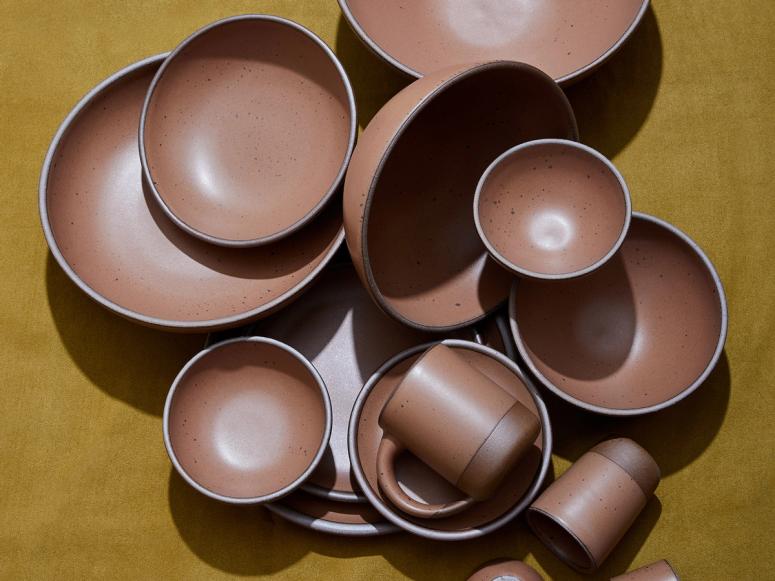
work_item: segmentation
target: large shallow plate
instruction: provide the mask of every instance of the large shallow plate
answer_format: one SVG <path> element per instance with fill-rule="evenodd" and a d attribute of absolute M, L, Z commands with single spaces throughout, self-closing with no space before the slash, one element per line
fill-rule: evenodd
<path fill-rule="evenodd" d="M 309 284 L 333 256 L 343 240 L 340 206 L 334 204 L 297 234 L 276 243 L 253 249 L 231 249 L 213 246 L 185 234 L 167 219 L 144 186 L 137 142 L 140 113 L 149 84 L 165 55 L 158 55 L 129 66 L 99 84 L 76 105 L 59 128 L 46 155 L 40 182 L 40 213 L 45 236 L 54 257 L 71 279 L 94 300 L 124 317 L 151 326 L 174 330 L 196 331 L 229 327 L 265 316 L 292 299 Z"/>
<path fill-rule="evenodd" d="M 504 59 L 521 61 L 539 67 L 561 83 L 570 82 L 593 70 L 615 53 L 637 27 L 649 4 L 648 0 L 419 0 L 409 2 L 400 0 L 339 0 L 340 7 L 352 28 L 373 51 L 387 62 L 409 75 L 419 77 L 450 65 L 487 60 Z"/>
<path fill-rule="evenodd" d="M 537 493 L 547 473 L 551 457 L 552 438 L 548 413 L 536 390 L 515 363 L 493 349 L 466 341 L 446 340 L 443 342 L 453 348 L 487 376 L 513 395 L 541 418 L 542 430 L 533 447 L 507 477 L 492 498 L 477 504 L 457 515 L 431 521 L 407 516 L 395 509 L 384 499 L 377 483 L 376 456 L 382 433 L 378 420 L 382 408 L 411 365 L 431 344 L 423 345 L 409 349 L 384 364 L 369 380 L 356 400 L 350 420 L 348 438 L 349 451 L 357 481 L 372 504 L 386 519 L 414 534 L 438 540 L 461 540 L 473 538 L 495 531 L 520 514 L 530 503 Z M 399 458 L 396 469 L 399 481 L 409 494 L 428 503 L 444 503 L 460 498 L 461 493 L 410 454 L 404 454 Z"/>

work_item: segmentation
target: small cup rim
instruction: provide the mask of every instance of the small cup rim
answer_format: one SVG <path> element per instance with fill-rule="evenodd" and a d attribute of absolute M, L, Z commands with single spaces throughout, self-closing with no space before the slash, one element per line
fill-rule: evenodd
<path fill-rule="evenodd" d="M 564 563 L 577 571 L 588 574 L 594 572 L 599 566 L 599 564 L 589 549 L 564 521 L 562 518 L 541 509 L 530 506 L 526 511 L 526 519 L 530 528 L 543 544 L 558 558 Z M 541 530 L 536 528 L 533 521 L 536 515 L 549 520 L 562 529 L 577 545 L 585 554 L 588 561 L 588 567 L 583 567 L 569 559 L 567 556 L 557 549 L 555 544 L 548 539 Z"/>
<path fill-rule="evenodd" d="M 480 238 L 491 256 L 506 269 L 520 276 L 544 280 L 566 280 L 581 277 L 599 268 L 609 261 L 618 251 L 625 240 L 631 222 L 632 208 L 631 195 L 628 187 L 621 173 L 609 159 L 598 151 L 580 142 L 563 139 L 550 138 L 527 141 L 511 148 L 499 155 L 486 169 L 478 182 L 473 203 L 474 222 Z M 625 203 L 625 217 L 620 234 L 614 244 L 605 255 L 593 263 L 575 271 L 556 273 L 544 273 L 533 271 L 518 265 L 507 258 L 492 244 L 481 222 L 480 211 L 480 199 L 490 177 L 501 165 L 513 156 L 525 150 L 546 145 L 555 146 L 564 146 L 579 150 L 603 163 L 614 176 L 617 181 Z"/>
<path fill-rule="evenodd" d="M 330 396 L 323 380 L 319 373 L 309 360 L 291 346 L 271 338 L 254 336 L 228 339 L 205 348 L 190 359 L 179 372 L 168 391 L 163 413 L 163 438 L 166 451 L 176 471 L 188 484 L 206 496 L 226 503 L 242 505 L 260 504 L 276 500 L 292 492 L 301 486 L 318 466 L 328 445 L 332 429 L 333 420 Z M 270 345 L 285 351 L 291 355 L 305 367 L 319 388 L 325 411 L 325 425 L 318 450 L 306 469 L 295 479 L 283 488 L 262 496 L 246 497 L 233 497 L 218 493 L 202 485 L 189 475 L 180 463 L 171 442 L 169 425 L 171 408 L 177 388 L 193 366 L 212 352 L 235 343 L 260 343 Z"/>
<path fill-rule="evenodd" d="M 290 19 L 268 14 L 242 14 L 217 20 L 198 29 L 189 35 L 177 45 L 173 51 L 167 53 L 149 85 L 141 111 L 138 132 L 138 145 L 143 176 L 155 200 L 164 213 L 175 225 L 194 237 L 214 245 L 233 248 L 248 248 L 270 244 L 294 234 L 315 219 L 325 208 L 335 195 L 342 183 L 354 150 L 358 126 L 357 111 L 353 87 L 345 69 L 334 51 L 316 34 L 304 26 Z M 346 92 L 350 117 L 347 148 L 336 176 L 325 193 L 311 209 L 297 221 L 281 230 L 268 235 L 250 239 L 235 239 L 216 236 L 203 231 L 187 223 L 172 210 L 157 187 L 153 179 L 148 161 L 144 138 L 149 108 L 157 87 L 171 62 L 196 39 L 216 28 L 240 21 L 266 21 L 284 25 L 301 33 L 313 41 L 323 52 L 336 68 Z"/>

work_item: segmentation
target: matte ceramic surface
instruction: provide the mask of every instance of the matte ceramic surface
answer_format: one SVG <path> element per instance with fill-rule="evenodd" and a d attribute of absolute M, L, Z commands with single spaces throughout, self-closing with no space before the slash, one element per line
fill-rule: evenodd
<path fill-rule="evenodd" d="M 436 344 L 421 355 L 404 377 L 385 405 L 380 415 L 379 423 L 384 432 L 377 455 L 377 470 L 380 489 L 393 505 L 408 514 L 422 518 L 440 518 L 460 511 L 470 506 L 472 502 L 489 499 L 506 476 L 532 447 L 540 431 L 540 422 L 537 416 L 502 387 L 469 363 L 454 350 L 443 344 Z M 441 505 L 425 504 L 410 497 L 397 483 L 394 463 L 406 449 L 458 489 L 466 494 L 468 498 Z"/>
<path fill-rule="evenodd" d="M 541 494 L 527 511 L 528 523 L 543 543 L 568 565 L 584 573 L 595 571 L 609 555 L 643 509 L 659 483 L 660 469 L 649 453 L 630 439 L 616 438 L 597 445 L 579 459 Z"/>
<path fill-rule="evenodd" d="M 519 145 L 503 153 L 487 168 L 478 185 L 474 201 L 474 215 L 477 231 L 491 255 L 503 266 L 518 275 L 544 279 L 572 278 L 586 274 L 605 264 L 616 252 L 624 240 L 631 218 L 631 204 L 629 191 L 621 175 L 611 162 L 595 150 L 579 143 L 563 140 L 539 140 Z"/>
<path fill-rule="evenodd" d="M 587 410 L 612 415 L 635 415 L 663 409 L 692 393 L 712 371 L 722 351 L 727 331 L 727 307 L 723 289 L 715 269 L 696 244 L 683 233 L 666 222 L 645 214 L 634 213 L 630 228 L 620 251 L 606 265 L 585 277 L 569 281 L 539 281 L 523 279 L 515 283 L 510 302 L 511 328 L 520 353 L 534 374 L 550 389 L 564 399 Z"/>
<path fill-rule="evenodd" d="M 618 50 L 639 24 L 648 6 L 648 0 L 587 0 L 580 2 L 565 0 L 429 0 L 406 2 L 399 0 L 339 0 L 343 13 L 354 30 L 375 53 L 400 70 L 417 78 L 449 65 L 486 60 L 507 59 L 525 62 L 543 69 L 560 83 L 568 83 L 593 70 Z"/>
<path fill-rule="evenodd" d="M 295 489 L 314 471 L 323 456 L 331 431 L 331 403 L 323 381 L 313 366 L 300 354 L 290 347 L 272 339 L 254 337 L 234 339 L 217 344 L 199 353 L 179 373 L 168 394 L 163 419 L 165 446 L 175 468 L 187 482 L 202 493 L 222 501 L 242 504 L 267 502 L 279 498 Z"/>
<path fill-rule="evenodd" d="M 666 560 L 660 560 L 622 575 L 614 577 L 610 581 L 680 581 L 676 572 Z"/>
<path fill-rule="evenodd" d="M 543 581 L 543 577 L 530 566 L 518 560 L 500 560 L 490 563 L 480 568 L 469 577 L 467 581 Z"/>
<path fill-rule="evenodd" d="M 297 491 L 279 500 L 266 505 L 267 509 L 287 520 L 303 527 L 325 533 L 344 536 L 375 536 L 393 533 L 401 530 L 396 526 L 383 519 L 379 513 L 368 504 L 343 503 L 314 496 L 301 491 Z"/>
<path fill-rule="evenodd" d="M 489 258 L 477 233 L 471 211 L 476 185 L 487 166 L 503 151 L 522 142 L 549 137 L 575 139 L 578 135 L 574 114 L 564 94 L 552 80 L 538 69 L 516 62 L 495 62 L 449 69 L 423 77 L 397 94 L 378 112 L 361 135 L 346 176 L 344 213 L 348 247 L 362 281 L 381 308 L 407 325 L 424 330 L 445 331 L 465 326 L 480 320 L 505 300 L 512 277 Z"/>
<path fill-rule="evenodd" d="M 541 419 L 542 430 L 532 449 L 510 474 L 491 499 L 474 505 L 464 512 L 447 518 L 431 520 L 409 517 L 393 508 L 384 498 L 377 483 L 376 464 L 377 449 L 382 438 L 382 431 L 378 423 L 379 416 L 386 402 L 411 365 L 430 345 L 419 346 L 403 352 L 384 364 L 367 382 L 355 403 L 349 425 L 348 442 L 351 460 L 358 483 L 370 501 L 385 518 L 414 534 L 438 540 L 462 540 L 482 536 L 498 529 L 519 515 L 534 498 L 547 473 L 550 460 L 552 441 L 548 414 L 540 397 L 528 379 L 513 362 L 490 348 L 460 340 L 444 340 L 445 344 L 453 348 L 469 362 L 510 393 Z M 398 480 L 407 492 L 418 500 L 428 503 L 444 503 L 461 498 L 461 493 L 409 453 L 397 462 Z"/>
<path fill-rule="evenodd" d="M 126 67 L 97 86 L 76 105 L 57 131 L 47 155 L 40 181 L 40 213 L 45 236 L 53 256 L 73 281 L 98 303 L 131 320 L 164 329 L 196 331 L 233 326 L 265 315 L 280 307 L 304 289 L 336 252 L 344 236 L 339 208 L 333 205 L 301 231 L 283 241 L 258 249 L 229 249 L 212 246 L 188 236 L 167 219 L 144 186 L 137 146 L 137 130 L 143 101 L 152 78 L 165 55 L 159 55 Z"/>
<path fill-rule="evenodd" d="M 227 246 L 254 246 L 274 241 L 299 229 L 321 211 L 341 181 L 355 142 L 357 124 L 353 93 L 344 69 L 327 45 L 307 29 L 291 21 L 267 15 L 244 15 L 218 21 L 196 32 L 180 44 L 163 63 L 150 85 L 140 124 L 140 147 L 144 171 L 152 192 L 169 218 L 190 234 L 211 243 Z"/>

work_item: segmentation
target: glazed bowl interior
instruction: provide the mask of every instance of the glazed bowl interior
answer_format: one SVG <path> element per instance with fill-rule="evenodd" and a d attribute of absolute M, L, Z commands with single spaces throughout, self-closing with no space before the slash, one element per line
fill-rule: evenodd
<path fill-rule="evenodd" d="M 460 540 L 477 537 L 495 530 L 518 515 L 534 498 L 546 474 L 551 453 L 551 430 L 546 409 L 529 381 L 509 359 L 489 348 L 461 340 L 443 341 L 480 371 L 507 391 L 541 419 L 542 429 L 533 446 L 506 477 L 491 498 L 475 504 L 459 514 L 439 519 L 420 519 L 405 514 L 392 506 L 380 489 L 377 478 L 376 457 L 383 431 L 379 424 L 379 416 L 385 404 L 412 365 L 431 344 L 422 345 L 403 352 L 384 364 L 369 380 L 356 401 L 350 421 L 348 441 L 354 472 L 363 492 L 384 517 L 406 530 L 425 537 L 440 540 Z M 414 499 L 427 503 L 446 503 L 462 498 L 462 493 L 410 453 L 405 452 L 396 460 L 396 476 L 401 487 Z"/>
<path fill-rule="evenodd" d="M 166 329 L 194 331 L 232 326 L 268 314 L 306 287 L 333 256 L 344 238 L 340 204 L 332 204 L 302 231 L 276 243 L 252 249 L 233 249 L 214 246 L 187 235 L 164 215 L 143 180 L 137 141 L 138 122 L 148 87 L 165 54 L 126 67 L 96 87 L 78 103 L 61 126 L 52 143 L 41 175 L 40 194 L 41 219 L 50 251 L 71 279 L 97 302 L 119 314 L 145 324 Z"/>
<path fill-rule="evenodd" d="M 647 7 L 649 0 L 586 0 L 582 3 L 562 0 L 532 0 L 516 2 L 505 2 L 501 0 L 480 0 L 476 2 L 464 2 L 453 0 L 433 0 L 409 2 L 362 0 L 339 0 L 343 12 L 358 35 L 378 54 L 388 62 L 406 73 L 417 77 L 454 64 L 500 59 L 517 60 L 537 66 L 561 82 L 573 80 L 601 63 L 623 43 L 637 26 Z"/>
<path fill-rule="evenodd" d="M 555 83 L 538 70 L 518 63 L 498 62 L 469 69 L 441 86 L 404 121 L 374 177 L 362 227 L 364 232 L 364 263 L 370 285 L 384 309 L 406 324 L 429 330 L 447 330 L 467 325 L 483 317 L 506 299 L 511 276 L 490 259 L 477 233 L 471 210 L 477 183 L 487 166 L 503 151 L 521 142 L 550 137 L 576 139 L 577 132 L 572 110 Z"/>
<path fill-rule="evenodd" d="M 218 245 L 249 246 L 267 243 L 296 231 L 316 215 L 334 193 L 343 176 L 355 140 L 356 122 L 354 99 L 347 76 L 331 50 L 311 32 L 290 21 L 270 16 L 241 16 L 220 21 L 201 30 L 184 41 L 164 63 L 151 85 L 141 124 L 141 146 L 145 170 L 154 192 L 168 216 L 188 233 Z"/>
<path fill-rule="evenodd" d="M 478 185 L 474 205 L 476 227 L 485 245 L 496 260 L 515 274 L 546 279 L 570 278 L 588 273 L 605 263 L 621 246 L 631 219 L 631 206 L 628 188 L 616 168 L 601 154 L 579 143 L 562 140 L 539 140 L 520 145 L 502 154 L 488 167 Z"/>
<path fill-rule="evenodd" d="M 619 252 L 605 265 L 587 276 L 567 281 L 543 281 L 524 279 L 515 282 L 510 303 L 511 326 L 520 353 L 537 377 L 559 396 L 588 410 L 615 415 L 633 415 L 661 409 L 685 397 L 700 385 L 714 367 L 721 353 L 726 335 L 727 311 L 722 285 L 712 265 L 692 240 L 671 225 L 645 214 L 634 213 L 628 234 Z"/>
<path fill-rule="evenodd" d="M 331 410 L 325 386 L 313 366 L 297 352 L 281 343 L 269 339 L 251 338 L 226 341 L 201 352 L 181 371 L 170 392 L 164 414 L 165 444 L 175 467 L 188 482 L 209 496 L 232 502 L 263 502 L 280 497 L 301 484 L 316 467 L 328 442 L 331 429 Z"/>

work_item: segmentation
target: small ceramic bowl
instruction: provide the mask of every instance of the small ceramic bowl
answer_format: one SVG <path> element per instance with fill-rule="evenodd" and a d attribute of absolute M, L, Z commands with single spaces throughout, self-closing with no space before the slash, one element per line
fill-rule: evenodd
<path fill-rule="evenodd" d="M 330 398 L 322 379 L 310 362 L 294 349 L 273 339 L 252 337 L 228 340 L 203 350 L 185 365 L 174 381 L 167 397 L 163 418 L 164 442 L 173 466 L 189 484 L 207 496 L 233 504 L 255 504 L 277 500 L 300 486 L 316 468 L 325 451 L 332 430 L 332 415 Z"/>
<path fill-rule="evenodd" d="M 501 559 L 486 564 L 478 569 L 469 577 L 467 581 L 543 581 L 543 577 L 530 566 L 520 560 Z"/>
<path fill-rule="evenodd" d="M 727 307 L 722 284 L 712 264 L 695 242 L 677 228 L 655 217 L 635 212 L 625 241 L 617 254 L 602 267 L 585 277 L 564 281 L 516 280 L 512 289 L 510 304 L 511 328 L 519 353 L 535 376 L 559 397 L 586 410 L 609 415 L 637 415 L 661 410 L 683 399 L 696 390 L 709 375 L 722 353 L 727 331 Z"/>
<path fill-rule="evenodd" d="M 354 146 L 357 126 L 354 96 L 347 74 L 331 49 L 313 33 L 293 21 L 266 15 L 244 15 L 220 20 L 199 30 L 182 42 L 165 60 L 152 81 L 142 111 L 140 123 L 140 150 L 143 169 L 157 203 L 175 224 L 193 236 L 220 246 L 245 247 L 266 244 L 294 233 L 316 216 L 338 189 Z"/>
<path fill-rule="evenodd" d="M 631 202 L 628 188 L 622 176 L 610 161 L 594 149 L 576 142 L 558 139 L 543 139 L 517 145 L 499 156 L 485 171 L 477 187 L 474 202 L 474 219 L 479 235 L 492 257 L 514 274 L 541 279 L 564 279 L 577 277 L 591 272 L 606 263 L 618 250 L 625 238 L 631 218 Z"/>

